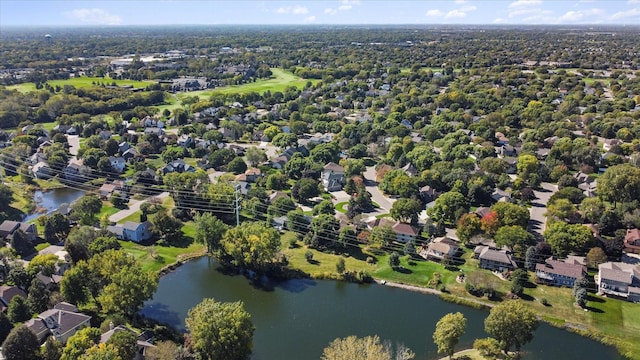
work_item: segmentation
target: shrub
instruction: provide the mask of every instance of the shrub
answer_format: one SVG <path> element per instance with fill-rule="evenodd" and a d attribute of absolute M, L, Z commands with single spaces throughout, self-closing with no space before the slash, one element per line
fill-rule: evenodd
<path fill-rule="evenodd" d="M 376 264 L 375 263 L 375 259 L 373 257 L 369 256 L 368 258 L 367 256 L 366 263 L 370 265 Z"/>
<path fill-rule="evenodd" d="M 541 303 L 545 306 L 550 306 L 550 304 L 546 298 L 542 298 L 541 301 Z"/>
<path fill-rule="evenodd" d="M 307 262 L 312 262 L 313 260 L 313 252 L 309 250 L 307 250 L 304 255 L 305 258 Z"/>
<path fill-rule="evenodd" d="M 473 344 L 473 348 L 479 351 L 481 355 L 486 356 L 484 357 L 494 358 L 501 355 L 500 343 L 496 339 L 492 338 L 484 338 L 482 339 L 476 339 Z"/>

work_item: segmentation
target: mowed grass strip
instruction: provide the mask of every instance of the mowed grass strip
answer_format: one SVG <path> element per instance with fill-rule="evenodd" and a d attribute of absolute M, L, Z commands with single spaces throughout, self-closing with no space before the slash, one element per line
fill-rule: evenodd
<path fill-rule="evenodd" d="M 53 87 L 58 86 L 62 87 L 65 85 L 71 85 L 77 88 L 81 88 L 92 87 L 103 83 L 107 86 L 111 86 L 115 82 L 117 86 L 132 86 L 136 88 L 144 88 L 157 82 L 153 81 L 120 80 L 117 80 L 107 77 L 102 78 L 100 77 L 76 77 L 78 78 L 73 78 L 61 80 L 50 80 L 46 82 Z M 31 82 L 8 86 L 7 89 L 14 89 L 24 93 L 30 92 L 36 90 L 35 83 Z"/>

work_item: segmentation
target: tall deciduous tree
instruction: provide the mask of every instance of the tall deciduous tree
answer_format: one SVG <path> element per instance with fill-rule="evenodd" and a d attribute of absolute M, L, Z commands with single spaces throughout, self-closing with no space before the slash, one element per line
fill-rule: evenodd
<path fill-rule="evenodd" d="M 201 359 L 210 360 L 237 360 L 248 359 L 251 354 L 253 335 L 255 328 L 251 320 L 251 316 L 244 308 L 242 302 L 224 303 L 218 302 L 211 298 L 207 298 L 190 310 L 185 321 L 191 336 L 193 347 Z"/>
<path fill-rule="evenodd" d="M 24 325 L 22 325 L 11 330 L 9 334 L 2 344 L 2 352 L 4 356 L 4 359 L 11 360 L 31 360 L 39 358 L 40 350 L 40 345 L 36 336 L 31 330 Z"/>
<path fill-rule="evenodd" d="M 482 223 L 480 219 L 474 214 L 465 214 L 458 220 L 456 234 L 462 243 L 466 244 L 475 235 L 482 233 Z"/>
<path fill-rule="evenodd" d="M 98 328 L 88 327 L 78 331 L 68 339 L 60 360 L 76 360 L 81 358 L 87 350 L 91 348 L 100 342 L 101 331 Z"/>
<path fill-rule="evenodd" d="M 220 242 L 220 258 L 227 260 L 240 267 L 248 267 L 259 270 L 265 270 L 276 261 L 276 256 L 280 249 L 280 235 L 277 230 L 265 223 L 261 222 L 248 222 L 239 227 L 229 229 L 223 236 Z"/>
<path fill-rule="evenodd" d="M 391 208 L 390 213 L 391 217 L 399 221 L 407 223 L 410 222 L 414 223 L 417 222 L 418 216 L 423 208 L 421 203 L 414 199 L 410 199 L 402 198 L 394 202 Z"/>
<path fill-rule="evenodd" d="M 377 336 L 368 336 L 363 338 L 359 338 L 355 336 L 349 336 L 345 338 L 338 338 L 331 342 L 323 351 L 321 360 L 343 360 L 347 359 L 352 360 L 392 360 L 392 351 L 381 342 L 380 338 Z"/>
<path fill-rule="evenodd" d="M 70 226 L 68 218 L 63 215 L 59 213 L 55 213 L 50 216 L 46 218 L 44 229 L 44 233 L 45 241 L 53 244 L 59 242 L 65 238 L 68 234 L 70 230 Z"/>
<path fill-rule="evenodd" d="M 499 226 L 517 225 L 521 227 L 526 229 L 530 218 L 530 214 L 528 209 L 526 207 L 506 202 L 498 202 L 491 207 L 491 210 L 496 212 L 498 214 Z"/>
<path fill-rule="evenodd" d="M 435 332 L 434 330 L 433 337 L 434 342 L 438 347 L 438 353 L 444 353 L 451 359 L 453 355 L 455 346 L 458 342 L 460 337 L 464 334 L 466 326 L 466 319 L 462 313 L 459 312 L 455 313 L 450 313 L 445 315 L 437 322 Z"/>
<path fill-rule="evenodd" d="M 261 163 L 267 160 L 267 158 L 266 153 L 262 150 L 256 147 L 251 147 L 247 149 L 246 150 L 245 155 L 247 160 L 251 166 L 256 166 Z"/>
<path fill-rule="evenodd" d="M 443 194 L 436 199 L 434 206 L 428 209 L 429 216 L 436 222 L 443 222 L 446 224 L 451 225 L 455 224 L 460 217 L 468 210 L 469 203 L 465 196 L 456 191 L 450 191 Z"/>
<path fill-rule="evenodd" d="M 495 235 L 495 239 L 496 243 L 499 247 L 505 246 L 509 247 L 513 251 L 517 251 L 523 253 L 528 245 L 533 245 L 534 237 L 520 226 L 513 225 L 511 226 L 504 226 L 498 229 Z"/>
<path fill-rule="evenodd" d="M 609 167 L 598 179 L 597 190 L 598 196 L 604 200 L 611 201 L 615 204 L 619 202 L 628 202 L 640 198 L 640 168 L 624 164 Z"/>
<path fill-rule="evenodd" d="M 520 301 L 513 300 L 504 302 L 492 308 L 489 315 L 485 320 L 485 331 L 501 343 L 502 350 L 506 353 L 515 347 L 516 351 L 519 352 L 522 346 L 532 340 L 534 331 L 537 329 L 538 325 L 536 314 Z"/>
<path fill-rule="evenodd" d="M 102 207 L 102 202 L 97 195 L 85 195 L 77 201 L 71 206 L 72 214 L 75 218 L 79 219 L 80 222 L 85 225 L 93 225 L 96 221 L 96 216 L 100 211 Z"/>
<path fill-rule="evenodd" d="M 207 252 L 211 254 L 219 247 L 220 240 L 229 227 L 219 219 L 210 213 L 206 212 L 195 216 L 195 241 L 199 243 L 207 245 Z"/>
<path fill-rule="evenodd" d="M 5 340 L 13 328 L 13 325 L 6 315 L 2 312 L 0 312 L 0 344 L 5 341 Z"/>
<path fill-rule="evenodd" d="M 554 255 L 561 257 L 566 256 L 569 252 L 582 250 L 593 244 L 594 238 L 592 230 L 580 224 L 568 224 L 564 222 L 552 222 L 547 228 L 544 233 L 544 237 L 546 241 L 552 248 Z"/>

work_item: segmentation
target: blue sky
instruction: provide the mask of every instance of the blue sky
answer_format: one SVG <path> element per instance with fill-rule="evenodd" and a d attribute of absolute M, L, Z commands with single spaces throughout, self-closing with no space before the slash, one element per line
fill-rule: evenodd
<path fill-rule="evenodd" d="M 214 0 L 165 0 L 129 1 L 119 0 L 105 1 L 73 0 L 0 0 L 0 26 L 24 25 L 35 26 L 146 25 L 195 24 L 215 25 L 220 24 L 515 24 L 597 24 L 640 25 L 640 0 L 495 0 L 491 1 L 459 0 L 440 1 L 342 0 L 257 1 L 247 0 L 232 1 Z"/>

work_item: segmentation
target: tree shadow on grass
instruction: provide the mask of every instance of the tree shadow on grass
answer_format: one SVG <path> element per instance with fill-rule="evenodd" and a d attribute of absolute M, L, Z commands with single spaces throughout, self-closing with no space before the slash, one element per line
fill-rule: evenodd
<path fill-rule="evenodd" d="M 525 301 L 531 301 L 536 300 L 530 295 L 526 294 L 522 294 L 518 297 L 521 299 Z"/>
<path fill-rule="evenodd" d="M 600 303 L 604 303 L 605 301 L 605 300 L 599 297 L 596 297 L 592 295 L 588 295 L 587 297 L 587 301 L 591 302 Z"/>
<path fill-rule="evenodd" d="M 584 308 L 591 312 L 598 313 L 603 313 L 605 312 L 601 309 L 589 306 L 587 306 Z"/>
<path fill-rule="evenodd" d="M 413 272 L 413 271 L 404 267 L 401 266 L 399 267 L 394 268 L 394 271 L 404 274 L 412 274 Z"/>

